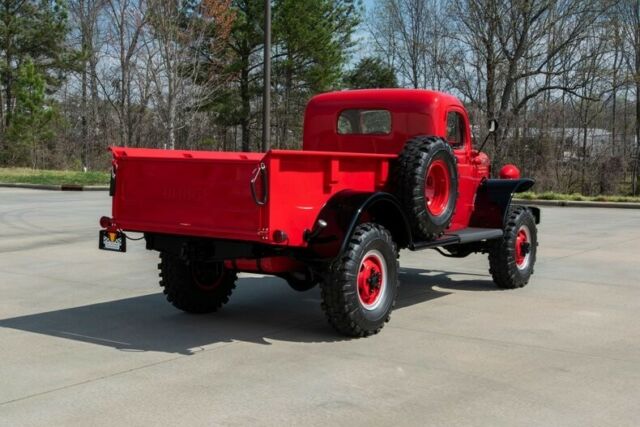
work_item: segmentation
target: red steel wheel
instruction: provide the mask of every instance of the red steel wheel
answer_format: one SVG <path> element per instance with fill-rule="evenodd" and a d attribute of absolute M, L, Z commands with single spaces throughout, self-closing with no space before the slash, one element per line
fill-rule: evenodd
<path fill-rule="evenodd" d="M 381 253 L 376 250 L 370 250 L 363 258 L 359 270 L 357 278 L 358 296 L 361 304 L 367 310 L 373 310 L 377 308 L 382 300 L 382 297 L 386 291 L 387 277 L 386 264 Z"/>
<path fill-rule="evenodd" d="M 192 262 L 191 265 L 191 270 L 192 278 L 197 287 L 204 291 L 213 291 L 222 283 L 224 275 L 224 268 L 222 264 L 216 263 Z"/>
<path fill-rule="evenodd" d="M 441 215 L 446 209 L 449 203 L 451 184 L 451 179 L 448 166 L 442 159 L 436 159 L 429 166 L 426 173 L 424 191 L 427 204 L 427 208 L 432 215 L 437 216 Z"/>
<path fill-rule="evenodd" d="M 370 223 L 362 223 L 355 228 L 348 240 L 348 244 L 344 251 L 328 266 L 321 283 L 322 307 L 331 325 L 341 333 L 354 337 L 363 337 L 378 333 L 389 319 L 396 301 L 399 279 L 398 249 L 390 232 L 380 224 Z"/>
<path fill-rule="evenodd" d="M 489 258 L 490 272 L 494 281 L 498 287 L 505 289 L 521 288 L 527 284 L 533 272 L 536 259 L 538 242 L 536 220 L 531 210 L 526 207 L 515 205 L 510 208 L 505 223 L 503 238 L 494 240 L 487 244 Z"/>
<path fill-rule="evenodd" d="M 526 225 L 522 225 L 519 229 L 515 240 L 515 259 L 517 267 L 521 270 L 527 268 L 529 261 L 529 257 L 530 253 L 529 249 L 531 240 L 531 234 L 529 229 Z"/>

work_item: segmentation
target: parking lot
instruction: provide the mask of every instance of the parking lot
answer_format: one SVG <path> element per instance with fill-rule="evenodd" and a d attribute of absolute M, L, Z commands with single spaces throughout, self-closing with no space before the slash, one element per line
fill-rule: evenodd
<path fill-rule="evenodd" d="M 229 304 L 219 313 L 196 317 L 179 312 L 163 299 L 157 280 L 157 253 L 144 250 L 144 242 L 130 242 L 126 255 L 97 250 L 98 217 L 110 213 L 110 200 L 106 192 L 51 192 L 0 188 L 0 425 L 94 425 L 436 425 L 637 426 L 640 419 L 640 210 L 572 208 L 543 208 L 538 263 L 530 285 L 522 289 L 502 292 L 492 285 L 485 256 L 473 255 L 465 259 L 447 259 L 432 251 L 402 254 L 400 300 L 390 322 L 378 336 L 352 341 L 335 334 L 324 319 L 318 289 L 303 293 L 294 292 L 280 279 L 243 274 Z"/>

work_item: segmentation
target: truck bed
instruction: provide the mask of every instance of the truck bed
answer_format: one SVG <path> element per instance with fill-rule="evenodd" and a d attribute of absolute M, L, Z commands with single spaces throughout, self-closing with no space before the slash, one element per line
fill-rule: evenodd
<path fill-rule="evenodd" d="M 329 152 L 274 150 L 264 153 L 216 152 L 121 148 L 112 148 L 116 170 L 115 189 L 113 197 L 113 218 L 122 230 L 131 231 L 207 237 L 293 246 L 306 246 L 303 235 L 305 229 L 312 227 L 321 208 L 332 195 L 344 189 L 367 191 L 383 191 L 387 183 L 390 163 L 397 155 Z M 273 234 L 283 230 L 288 239 L 277 242 Z M 256 198 L 252 194 L 250 181 L 255 178 Z M 255 203 L 266 196 L 266 204 Z M 258 173 L 262 164 L 265 174 Z"/>

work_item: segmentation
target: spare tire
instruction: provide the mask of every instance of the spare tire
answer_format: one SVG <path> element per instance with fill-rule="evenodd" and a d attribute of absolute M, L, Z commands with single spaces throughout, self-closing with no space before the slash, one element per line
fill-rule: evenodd
<path fill-rule="evenodd" d="M 403 205 L 417 239 L 432 240 L 440 236 L 450 224 L 454 214 L 458 193 L 458 185 L 457 162 L 452 149 L 445 139 L 433 136 L 417 136 L 407 141 L 399 156 L 394 178 L 396 189 L 396 194 Z"/>

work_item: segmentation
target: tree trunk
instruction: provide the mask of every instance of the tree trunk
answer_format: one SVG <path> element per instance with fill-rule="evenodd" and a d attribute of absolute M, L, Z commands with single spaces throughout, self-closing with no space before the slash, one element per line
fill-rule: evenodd
<path fill-rule="evenodd" d="M 640 166 L 640 96 L 637 95 L 640 94 L 640 58 L 637 52 L 636 57 L 636 65 L 637 69 L 636 76 L 636 114 L 635 137 L 636 142 L 635 153 L 635 159 L 633 168 L 632 181 L 632 193 L 635 197 L 638 193 L 638 174 Z"/>
<path fill-rule="evenodd" d="M 249 81 L 249 73 L 248 69 L 249 65 L 249 53 L 242 60 L 243 66 L 241 72 L 240 90 L 241 102 L 241 117 L 240 122 L 242 134 L 242 144 L 241 148 L 244 153 L 250 151 L 250 136 L 249 132 L 250 118 L 250 104 Z"/>
<path fill-rule="evenodd" d="M 636 119 L 635 128 L 636 150 L 632 178 L 632 194 L 635 196 L 638 192 L 638 174 L 640 166 L 640 2 L 636 1 L 634 8 L 634 12 L 635 20 L 634 19 L 635 31 L 634 45 L 635 53 L 635 79 L 636 95 L 635 99 L 636 105 Z"/>
<path fill-rule="evenodd" d="M 169 106 L 169 122 L 168 127 L 169 127 L 168 131 L 169 135 L 169 147 L 172 151 L 176 148 L 176 125 L 175 127 L 176 119 L 176 104 L 174 99 L 170 99 Z"/>

